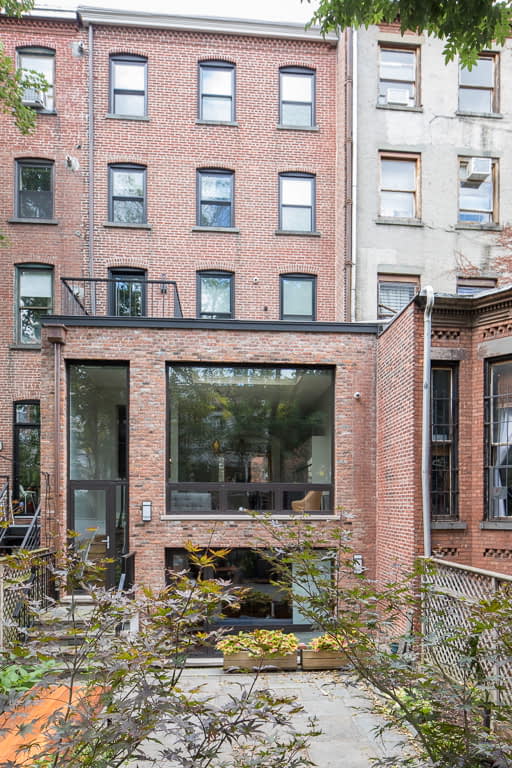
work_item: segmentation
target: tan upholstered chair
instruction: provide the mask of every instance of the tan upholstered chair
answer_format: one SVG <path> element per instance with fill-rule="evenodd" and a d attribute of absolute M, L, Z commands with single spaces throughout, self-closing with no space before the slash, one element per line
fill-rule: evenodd
<path fill-rule="evenodd" d="M 301 500 L 292 501 L 291 506 L 294 512 L 302 513 L 310 511 L 319 511 L 321 508 L 322 491 L 313 491 L 309 491 Z"/>

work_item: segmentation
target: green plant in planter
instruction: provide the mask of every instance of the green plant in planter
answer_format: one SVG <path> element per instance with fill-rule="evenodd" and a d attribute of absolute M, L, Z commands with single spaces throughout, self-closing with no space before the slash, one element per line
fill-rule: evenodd
<path fill-rule="evenodd" d="M 240 632 L 235 635 L 230 635 L 222 638 L 216 645 L 217 649 L 222 651 L 226 655 L 232 655 L 241 653 L 245 653 L 252 657 L 258 657 L 263 656 L 271 658 L 283 656 L 293 653 L 297 649 L 298 643 L 297 637 L 291 633 L 285 633 L 281 630 L 269 630 L 259 629 L 252 632 Z"/>
<path fill-rule="evenodd" d="M 325 634 L 313 639 L 312 639 L 307 647 L 307 650 L 311 650 L 316 652 L 327 651 L 331 651 L 338 652 L 343 651 L 346 646 L 346 640 L 341 636 L 329 634 Z"/>

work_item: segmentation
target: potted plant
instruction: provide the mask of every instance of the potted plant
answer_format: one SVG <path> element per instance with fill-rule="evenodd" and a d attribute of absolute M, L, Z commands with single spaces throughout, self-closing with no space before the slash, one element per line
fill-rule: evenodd
<path fill-rule="evenodd" d="M 250 669 L 268 667 L 274 667 L 280 669 L 293 670 L 297 669 L 297 653 L 298 639 L 293 633 L 285 633 L 281 630 L 269 630 L 260 629 L 250 632 L 240 632 L 236 634 L 224 636 L 217 644 L 216 648 L 224 653 L 224 669 L 236 667 L 243 669 Z"/>
<path fill-rule="evenodd" d="M 324 634 L 312 640 L 309 645 L 301 649 L 301 654 L 302 668 L 305 670 L 314 670 L 337 669 L 347 664 L 347 658 L 344 648 L 346 644 L 344 639 L 339 636 L 328 634 Z"/>

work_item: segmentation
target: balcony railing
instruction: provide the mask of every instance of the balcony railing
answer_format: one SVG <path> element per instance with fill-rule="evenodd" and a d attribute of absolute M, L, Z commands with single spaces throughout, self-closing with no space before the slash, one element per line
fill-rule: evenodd
<path fill-rule="evenodd" d="M 104 279 L 96 278 L 76 278 L 62 277 L 62 315 L 91 316 L 169 318 L 179 318 L 183 317 L 176 281 L 160 280 L 148 280 L 137 277 Z"/>

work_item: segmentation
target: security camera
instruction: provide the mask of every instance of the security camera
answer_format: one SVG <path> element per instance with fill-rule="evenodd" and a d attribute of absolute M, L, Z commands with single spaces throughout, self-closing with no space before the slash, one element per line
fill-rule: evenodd
<path fill-rule="evenodd" d="M 254 284 L 258 284 L 259 282 L 259 277 L 253 277 L 252 281 L 253 281 Z"/>
<path fill-rule="evenodd" d="M 360 400 L 361 398 L 361 393 L 357 391 L 358 392 L 355 392 L 353 396 L 355 398 L 353 399 Z"/>

